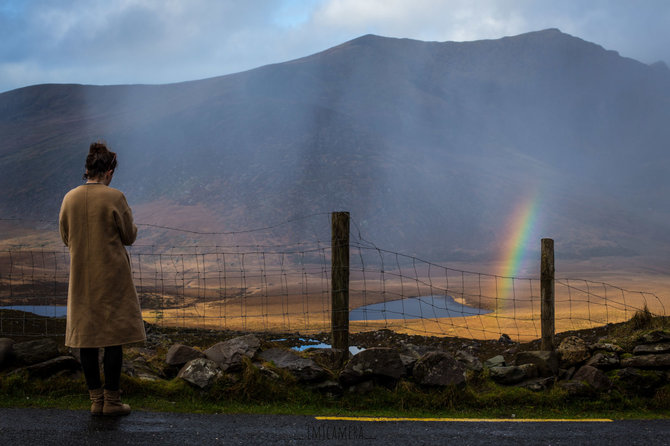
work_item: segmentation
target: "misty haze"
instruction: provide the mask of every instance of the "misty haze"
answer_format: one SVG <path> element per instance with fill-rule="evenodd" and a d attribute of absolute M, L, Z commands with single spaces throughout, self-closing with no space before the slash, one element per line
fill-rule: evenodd
<path fill-rule="evenodd" d="M 55 221 L 63 194 L 80 182 L 85 151 L 91 141 L 102 138 L 118 153 L 119 163 L 113 186 L 125 192 L 139 223 L 159 224 L 199 231 L 227 231 L 261 227 L 303 216 L 340 210 L 349 210 L 362 236 L 382 247 L 440 262 L 465 262 L 493 269 L 509 247 L 514 218 L 523 202 L 533 207 L 535 220 L 523 248 L 535 271 L 540 237 L 555 238 L 559 262 L 602 269 L 621 264 L 630 271 L 667 271 L 670 242 L 670 203 L 667 199 L 670 128 L 670 71 L 664 63 L 646 65 L 554 29 L 494 40 L 438 43 L 367 35 L 305 58 L 211 79 L 165 85 L 86 86 L 82 85 L 36 85 L 0 94 L 0 128 L 4 139 L 0 147 L 0 212 L 4 217 Z M 317 238 L 328 241 L 329 227 L 305 220 L 265 236 L 285 243 Z M 56 242 L 41 223 L 4 221 L 5 245 L 27 244 L 20 232 L 32 228 L 45 233 L 43 242 Z M 140 239 L 157 244 L 203 243 L 178 233 L 143 228 Z"/>
<path fill-rule="evenodd" d="M 18 443 L 45 438 L 110 439 L 149 437 L 155 443 L 203 442 L 280 443 L 314 439 L 398 443 L 506 443 L 629 442 L 662 443 L 668 438 L 670 397 L 670 56 L 670 3 L 661 0 L 412 1 L 330 0 L 216 1 L 7 1 L 0 3 L 0 31 L 4 31 L 0 75 L 0 430 Z"/>

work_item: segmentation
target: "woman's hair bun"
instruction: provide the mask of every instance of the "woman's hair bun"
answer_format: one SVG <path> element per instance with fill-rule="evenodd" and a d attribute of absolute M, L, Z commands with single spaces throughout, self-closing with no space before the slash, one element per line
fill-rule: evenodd
<path fill-rule="evenodd" d="M 100 154 L 108 152 L 108 149 L 105 143 L 101 141 L 96 141 L 90 145 L 90 148 L 89 153 L 92 154 Z"/>
<path fill-rule="evenodd" d="M 90 144 L 89 153 L 86 159 L 86 172 L 83 177 L 85 179 L 91 179 L 98 178 L 106 172 L 115 169 L 117 165 L 116 154 L 108 149 L 106 143 L 103 141 L 97 141 Z"/>

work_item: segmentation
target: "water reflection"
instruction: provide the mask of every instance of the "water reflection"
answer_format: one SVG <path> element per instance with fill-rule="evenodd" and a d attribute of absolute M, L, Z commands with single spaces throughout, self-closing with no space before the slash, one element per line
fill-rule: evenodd
<path fill-rule="evenodd" d="M 0 306 L 0 309 L 13 310 L 26 312 L 34 314 L 40 316 L 60 318 L 66 317 L 67 311 L 67 306 L 51 305 L 14 305 L 12 306 Z"/>
<path fill-rule="evenodd" d="M 431 319 L 442 318 L 463 317 L 486 314 L 491 312 L 491 310 L 483 309 L 472 307 L 456 302 L 451 296 L 445 295 L 432 295 L 426 296 L 414 297 L 384 302 L 360 307 L 350 311 L 349 321 L 377 320 L 398 319 Z"/>

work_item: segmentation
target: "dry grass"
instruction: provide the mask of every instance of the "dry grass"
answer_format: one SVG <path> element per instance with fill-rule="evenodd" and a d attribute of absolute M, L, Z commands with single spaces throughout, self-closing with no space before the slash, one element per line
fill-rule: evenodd
<path fill-rule="evenodd" d="M 229 299 L 204 302 L 195 302 L 180 308 L 144 311 L 145 320 L 167 326 L 191 327 L 245 331 L 274 331 L 281 332 L 292 331 L 306 334 L 329 331 L 331 318 L 328 293 L 294 293 L 291 289 L 285 294 L 273 294 L 273 289 L 268 289 L 266 294 L 259 292 Z M 523 342 L 537 339 L 540 335 L 540 303 L 535 300 L 506 305 L 491 313 L 467 317 L 350 321 L 350 331 L 357 332 L 386 328 L 402 333 L 435 336 L 452 336 L 477 339 L 497 339 L 503 332 L 515 340 Z M 558 301 L 555 314 L 555 327 L 558 332 L 584 329 L 629 320 L 639 308 L 644 308 L 647 304 L 643 295 L 633 294 L 625 302 L 614 298 L 604 301 L 593 298 L 589 300 L 568 302 Z M 351 301 L 352 309 L 365 300 L 361 295 L 353 295 Z M 367 303 L 376 303 L 368 297 Z"/>
<path fill-rule="evenodd" d="M 143 305 L 144 320 L 166 326 L 248 331 L 316 333 L 330 330 L 331 313 L 328 268 L 324 263 L 304 261 L 297 263 L 295 258 L 282 254 L 241 253 L 197 255 L 193 253 L 168 251 L 133 254 L 135 280 Z M 540 337 L 540 299 L 539 281 L 534 279 L 507 279 L 484 274 L 413 268 L 400 266 L 382 271 L 373 269 L 352 269 L 350 285 L 350 309 L 408 297 L 449 294 L 459 303 L 493 311 L 487 314 L 468 317 L 371 320 L 350 322 L 350 330 L 356 332 L 386 328 L 402 333 L 482 339 L 497 339 L 503 332 L 518 341 L 528 341 Z M 666 315 L 670 309 L 670 282 L 666 276 L 653 273 L 627 274 L 615 271 L 581 272 L 584 279 L 559 279 L 556 283 L 555 327 L 557 332 L 576 330 L 629 320 L 639 310 L 645 309 L 651 315 Z M 62 304 L 66 291 L 67 274 L 66 253 L 61 249 L 57 254 L 29 251 L 12 254 L 11 266 L 8 253 L 0 253 L 0 270 L 12 273 L 0 275 L 0 305 L 22 304 L 39 305 Z M 656 294 L 626 291 L 625 289 L 655 290 Z M 453 265 L 466 270 L 477 270 L 477 265 Z M 496 270 L 497 265 L 481 265 L 482 270 Z M 606 285 L 606 280 L 619 286 Z M 54 299 L 54 291 L 61 300 Z"/>

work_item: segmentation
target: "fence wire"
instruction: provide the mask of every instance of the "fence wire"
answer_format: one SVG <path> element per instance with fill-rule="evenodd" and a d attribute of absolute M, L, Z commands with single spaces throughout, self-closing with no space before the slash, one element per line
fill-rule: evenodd
<path fill-rule="evenodd" d="M 539 279 L 511 277 L 454 269 L 410 256 L 378 248 L 365 243 L 352 244 L 352 254 L 350 294 L 350 325 L 354 331 L 384 328 L 407 333 L 435 336 L 456 336 L 473 339 L 495 339 L 504 334 L 517 341 L 526 341 L 541 338 L 541 291 Z M 665 301 L 653 293 L 628 290 L 602 282 L 566 278 L 555 280 L 555 327 L 557 332 L 590 328 L 629 320 L 636 312 L 647 309 L 654 315 L 667 315 Z"/>
<path fill-rule="evenodd" d="M 228 243 L 191 246 L 136 245 L 129 248 L 133 276 L 145 321 L 163 326 L 261 332 L 312 334 L 331 331 L 331 243 L 327 243 L 325 213 L 318 213 L 259 228 L 220 232 L 202 232 L 159 225 L 137 223 L 164 240 L 162 231 L 176 231 L 210 240 L 225 237 Z M 541 336 L 540 278 L 508 277 L 456 269 L 378 247 L 363 238 L 358 223 L 351 218 L 349 282 L 349 331 L 389 329 L 399 332 L 432 336 L 456 336 L 473 339 L 495 339 L 505 334 L 518 341 L 537 339 Z M 35 249 L 28 246 L 0 251 L 0 336 L 60 336 L 64 334 L 69 272 L 69 253 L 67 249 Z M 638 311 L 645 309 L 656 315 L 667 315 L 665 301 L 653 293 L 632 291 L 602 282 L 567 278 L 555 279 L 555 326 L 557 332 L 589 328 L 628 320 Z M 281 236 L 291 222 L 314 236 L 310 240 L 280 245 L 257 242 L 296 238 Z M 43 225 L 55 222 L 38 221 Z"/>
<path fill-rule="evenodd" d="M 331 247 L 319 241 L 288 246 L 206 246 L 176 247 L 140 246 L 129 249 L 134 280 L 145 320 L 162 326 L 242 331 L 311 334 L 331 331 Z M 494 339 L 506 334 L 518 342 L 540 338 L 540 279 L 507 277 L 455 269 L 396 252 L 385 250 L 359 239 L 350 244 L 350 331 L 367 331 L 385 328 L 399 332 L 432 336 L 456 336 L 473 339 Z M 21 249 L 0 251 L 0 336 L 58 336 L 64 334 L 69 270 L 69 252 L 64 248 L 59 250 Z M 667 315 L 665 301 L 653 293 L 630 291 L 607 283 L 567 278 L 555 280 L 555 324 L 557 332 L 594 327 L 628 320 L 638 311 L 647 307 L 652 314 Z"/>

